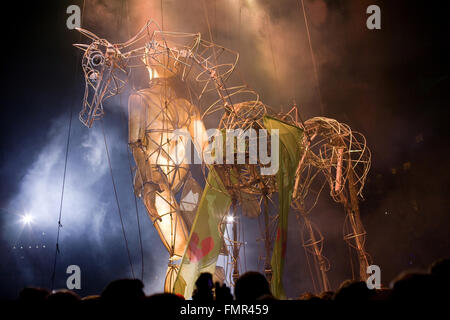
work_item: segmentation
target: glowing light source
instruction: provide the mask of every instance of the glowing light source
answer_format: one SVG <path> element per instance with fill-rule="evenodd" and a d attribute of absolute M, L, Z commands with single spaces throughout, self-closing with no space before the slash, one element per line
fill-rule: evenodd
<path fill-rule="evenodd" d="M 27 214 L 23 216 L 22 217 L 21 219 L 22 223 L 27 224 L 31 224 L 33 221 L 33 217 L 29 214 Z"/>
<path fill-rule="evenodd" d="M 232 215 L 228 215 L 227 218 L 227 223 L 233 223 L 234 221 L 234 217 Z"/>

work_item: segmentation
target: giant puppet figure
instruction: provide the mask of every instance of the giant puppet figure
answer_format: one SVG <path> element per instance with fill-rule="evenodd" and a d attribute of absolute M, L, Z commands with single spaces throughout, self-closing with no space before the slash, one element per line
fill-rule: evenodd
<path fill-rule="evenodd" d="M 275 113 L 260 101 L 257 93 L 244 85 L 228 85 L 227 81 L 237 64 L 238 56 L 236 52 L 201 39 L 200 34 L 162 32 L 153 21 L 149 21 L 133 38 L 123 43 L 113 44 L 84 29 L 77 29 L 93 41 L 89 44 L 74 44 L 84 51 L 82 65 L 86 82 L 83 108 L 80 114 L 80 121 L 89 127 L 104 115 L 102 101 L 117 94 L 133 76 L 135 70 L 145 70 L 147 74 L 146 86 L 140 90 L 133 90 L 128 99 L 128 116 L 129 142 L 136 164 L 134 187 L 136 194 L 142 198 L 148 213 L 170 257 L 165 286 L 166 291 L 177 290 L 189 298 L 196 275 L 203 271 L 213 272 L 220 251 L 232 258 L 233 282 L 239 275 L 239 249 L 242 245 L 235 222 L 227 249 L 222 243 L 227 237 L 222 223 L 231 204 L 235 216 L 237 207 L 250 218 L 264 217 L 265 262 L 264 269 L 276 297 L 283 297 L 282 274 L 286 250 L 288 222 L 287 215 L 291 209 L 295 212 L 299 222 L 306 254 L 313 257 L 322 291 L 329 289 L 327 274 L 329 263 L 322 253 L 324 238 L 309 216 L 326 184 L 333 200 L 343 205 L 346 213 L 344 225 L 344 239 L 356 253 L 359 269 L 354 278 L 365 279 L 369 259 L 365 249 L 365 231 L 360 219 L 358 202 L 361 197 L 371 159 L 364 136 L 333 119 L 317 117 L 304 121 L 299 119 L 296 105 L 288 113 Z M 260 169 L 266 165 L 260 162 L 235 165 L 221 164 L 208 167 L 207 185 L 203 192 L 189 171 L 189 143 L 202 155 L 209 141 L 202 119 L 216 112 L 221 114 L 217 132 L 233 129 L 245 130 L 275 129 L 281 131 L 280 169 L 276 175 L 264 175 Z M 269 217 L 269 206 L 277 192 L 279 207 L 274 217 Z M 223 200 L 218 207 L 212 202 L 214 198 Z M 189 83 L 197 85 L 197 90 L 191 90 Z M 185 136 L 177 136 L 179 131 L 186 132 Z M 314 185 L 321 186 L 315 193 Z M 204 243 L 199 236 L 203 231 Z M 202 207 L 202 203 L 215 209 Z M 182 257 L 180 265 L 174 264 Z"/>

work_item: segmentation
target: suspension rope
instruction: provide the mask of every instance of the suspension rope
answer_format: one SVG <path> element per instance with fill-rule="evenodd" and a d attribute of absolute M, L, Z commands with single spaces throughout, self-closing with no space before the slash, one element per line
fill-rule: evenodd
<path fill-rule="evenodd" d="M 322 117 L 324 114 L 324 107 L 323 100 L 321 92 L 317 68 L 316 59 L 313 51 L 311 37 L 305 8 L 304 1 L 305 0 L 300 0 L 301 2 L 302 9 L 303 13 L 303 17 L 305 22 L 306 31 L 308 40 L 309 48 L 311 56 L 314 74 L 316 82 L 316 88 L 318 93 L 320 106 L 320 110 Z M 300 12 L 300 6 L 298 0 L 297 1 L 298 12 L 299 10 Z"/>
<path fill-rule="evenodd" d="M 143 282 L 144 272 L 144 253 L 142 239 L 141 229 L 140 220 L 139 216 L 138 203 L 136 195 L 133 190 L 134 201 L 136 214 L 139 242 L 140 247 L 141 263 L 141 279 Z M 133 186 L 134 181 L 133 177 L 131 160 L 129 148 L 127 144 L 127 154 L 130 171 L 131 182 Z"/>
<path fill-rule="evenodd" d="M 73 112 L 73 108 L 76 100 L 74 98 L 72 103 L 69 108 L 69 116 L 68 131 L 66 145 L 65 157 L 63 174 L 62 187 L 60 201 L 58 220 L 57 235 L 56 240 L 54 260 L 52 273 L 51 280 L 51 290 L 55 289 L 54 288 L 54 283 L 56 274 L 57 258 L 60 252 L 59 244 L 60 232 L 62 226 L 61 222 L 62 218 L 62 211 L 64 196 L 66 178 L 68 158 L 70 142 L 72 124 Z M 80 55 L 80 50 L 77 50 L 76 59 L 77 62 L 75 68 L 74 78 L 76 79 L 78 73 L 79 67 L 78 63 Z M 80 21 L 80 25 L 82 25 L 83 21 L 85 5 L 85 0 L 83 0 L 81 16 Z M 81 32 L 79 35 L 79 43 L 81 40 Z"/>
<path fill-rule="evenodd" d="M 143 280 L 144 274 L 144 252 L 143 247 L 141 230 L 137 198 L 135 193 L 133 190 L 133 194 L 136 216 L 137 224 L 140 250 L 141 260 L 141 280 Z M 130 153 L 130 149 L 128 143 L 126 145 L 128 162 L 131 182 L 131 185 L 134 186 L 134 181 L 132 165 Z M 128 2 L 127 0 L 123 0 L 122 5 L 122 10 L 124 5 L 125 5 L 126 14 L 127 36 L 130 39 L 129 17 Z M 122 118 L 124 122 L 126 129 L 127 127 L 127 122 L 126 118 L 125 113 L 122 113 Z M 120 97 L 120 105 L 122 105 L 122 94 Z M 128 132 L 125 134 L 128 135 Z M 122 17 L 121 20 L 122 23 Z"/>
<path fill-rule="evenodd" d="M 161 30 L 164 31 L 164 22 L 163 7 L 163 0 L 160 0 L 160 4 L 161 16 Z"/>
<path fill-rule="evenodd" d="M 266 26 L 269 43 L 271 52 L 272 62 L 275 75 L 276 82 L 278 89 L 277 91 L 280 92 L 280 86 L 279 88 L 280 82 L 280 80 L 278 71 L 276 63 L 275 55 L 273 46 L 272 42 L 271 31 L 270 24 L 271 26 L 271 21 L 269 15 L 266 15 Z"/>
<path fill-rule="evenodd" d="M 64 196 L 65 186 L 66 175 L 69 149 L 70 139 L 72 123 L 72 118 L 73 114 L 72 107 L 70 107 L 69 123 L 68 128 L 68 132 L 66 146 L 65 159 L 63 176 L 62 189 L 61 193 L 60 202 L 57 233 L 54 261 L 52 276 L 51 281 L 51 290 L 53 290 L 56 271 L 57 257 L 60 251 L 59 248 L 59 243 L 60 231 L 62 226 L 61 222 L 62 216 L 62 209 Z"/>
<path fill-rule="evenodd" d="M 138 206 L 138 201 L 135 192 L 133 191 L 133 196 L 136 215 L 137 224 L 138 230 L 138 234 L 140 250 L 141 262 L 141 275 L 140 279 L 143 280 L 144 274 L 144 253 L 142 239 L 141 227 Z M 131 163 L 130 149 L 128 144 L 126 144 L 127 156 L 130 175 L 131 184 L 133 189 L 134 183 L 133 170 L 132 161 Z M 127 128 L 127 119 L 126 121 L 125 113 L 122 113 L 122 118 L 125 125 L 125 128 Z M 120 98 L 120 103 L 122 106 L 122 95 Z"/>
<path fill-rule="evenodd" d="M 131 256 L 127 239 L 124 225 L 121 211 L 119 203 L 117 191 L 115 182 L 113 174 L 112 166 L 110 158 L 108 146 L 102 118 L 100 121 L 105 147 L 108 163 L 110 171 L 110 174 L 113 186 L 114 194 L 120 220 L 123 235 L 127 252 L 129 262 L 133 278 L 135 278 L 134 270 L 133 268 Z"/>

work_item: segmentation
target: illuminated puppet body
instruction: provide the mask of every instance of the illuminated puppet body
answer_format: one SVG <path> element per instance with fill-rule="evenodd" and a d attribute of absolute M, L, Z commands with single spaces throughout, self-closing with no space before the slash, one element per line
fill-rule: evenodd
<path fill-rule="evenodd" d="M 129 119 L 129 141 L 137 167 L 134 185 L 135 191 L 142 198 L 148 213 L 163 243 L 170 255 L 165 284 L 165 291 L 171 291 L 177 272 L 177 267 L 172 262 L 181 258 L 186 248 L 189 234 L 188 219 L 182 217 L 180 206 L 175 196 L 186 183 L 187 179 L 192 179 L 189 173 L 188 159 L 185 155 L 187 143 L 191 141 L 197 149 L 202 148 L 206 140 L 206 131 L 197 108 L 187 100 L 188 90 L 185 84 L 181 82 L 177 74 L 158 64 L 153 64 L 146 49 L 143 60 L 149 74 L 149 87 L 130 95 L 128 103 Z M 163 56 L 162 60 L 174 70 L 174 61 L 167 56 Z M 176 130 L 187 132 L 188 136 L 174 137 Z M 189 202 L 195 202 L 194 198 Z"/>
<path fill-rule="evenodd" d="M 175 195 L 181 188 L 189 171 L 189 167 L 184 156 L 184 142 L 179 139 L 173 139 L 173 131 L 177 129 L 184 129 L 188 131 L 193 139 L 198 131 L 205 132 L 198 109 L 187 100 L 180 96 L 180 92 L 174 89 L 175 79 L 158 77 L 150 80 L 150 87 L 139 91 L 129 96 L 129 141 L 138 169 L 135 181 L 135 191 L 142 196 L 149 214 L 164 244 L 168 250 L 172 259 L 180 258 L 185 250 L 188 233 L 184 220 L 180 218 L 178 205 L 175 199 Z"/>

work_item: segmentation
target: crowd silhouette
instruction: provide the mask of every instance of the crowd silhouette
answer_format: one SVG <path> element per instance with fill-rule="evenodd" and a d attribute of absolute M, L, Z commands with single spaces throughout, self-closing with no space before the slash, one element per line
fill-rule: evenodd
<path fill-rule="evenodd" d="M 406 302 L 410 303 L 428 301 L 449 301 L 450 267 L 450 259 L 442 259 L 435 262 L 425 271 L 406 271 L 399 274 L 391 283 L 389 288 L 369 289 L 365 282 L 348 280 L 344 281 L 336 291 L 327 291 L 319 294 L 305 293 L 299 296 L 296 300 L 316 301 L 357 302 L 377 301 Z M 175 294 L 167 293 L 160 293 L 146 296 L 144 292 L 144 284 L 138 279 L 118 279 L 108 284 L 101 294 L 82 297 L 69 290 L 58 290 L 51 292 L 47 289 L 30 287 L 22 289 L 17 299 L 19 303 L 43 303 L 51 305 L 73 305 L 85 301 L 120 303 L 147 301 L 157 305 L 161 303 L 175 303 L 184 301 L 183 297 Z M 196 282 L 192 300 L 196 302 L 205 303 L 213 302 L 226 303 L 235 301 L 239 302 L 262 301 L 270 302 L 276 300 L 271 294 L 268 280 L 260 273 L 252 271 L 245 273 L 239 277 L 235 284 L 233 296 L 229 287 L 224 284 L 213 283 L 212 275 L 208 273 L 202 273 Z"/>

